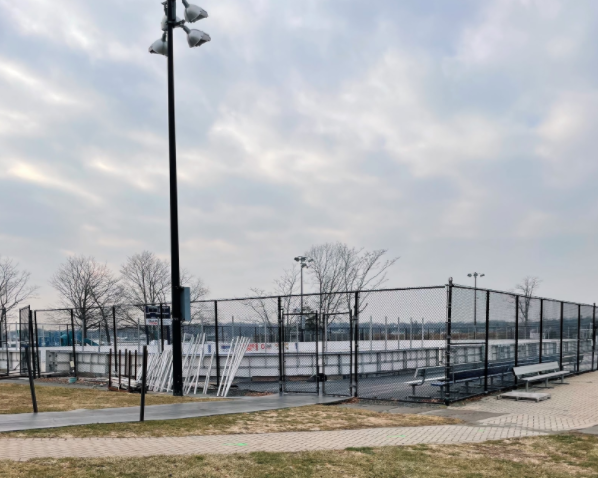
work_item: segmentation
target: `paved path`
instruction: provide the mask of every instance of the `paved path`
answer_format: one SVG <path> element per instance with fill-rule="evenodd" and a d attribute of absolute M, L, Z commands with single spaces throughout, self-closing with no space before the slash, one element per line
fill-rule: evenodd
<path fill-rule="evenodd" d="M 556 432 L 588 428 L 588 432 L 596 431 L 598 420 L 598 372 L 569 378 L 570 385 L 558 386 L 550 391 L 552 399 L 541 403 L 501 400 L 491 397 L 461 406 L 454 406 L 444 410 L 423 411 L 424 414 L 459 416 L 465 419 L 468 424 L 464 425 L 384 428 L 322 432 L 297 432 L 261 434 L 154 438 L 90 439 L 0 439 L 0 459 L 24 460 L 43 457 L 117 457 L 188 454 L 211 454 L 244 453 L 258 451 L 289 452 L 316 450 L 335 450 L 350 447 L 379 446 L 395 446 L 417 444 L 445 444 L 481 442 L 487 440 L 547 435 Z"/>
<path fill-rule="evenodd" d="M 145 421 L 177 419 L 271 410 L 318 404 L 338 402 L 339 398 L 332 397 L 319 397 L 312 395 L 288 395 L 284 396 L 272 395 L 273 396 L 233 398 L 227 400 L 177 404 L 146 406 Z M 114 408 L 95 410 L 77 410 L 65 412 L 53 412 L 0 415 L 0 432 L 16 431 L 32 429 L 51 428 L 78 425 L 135 422 L 139 421 L 139 407 L 129 407 L 127 408 Z"/>
<path fill-rule="evenodd" d="M 169 455 L 246 453 L 258 451 L 283 452 L 341 450 L 350 447 L 372 447 L 405 445 L 426 443 L 435 444 L 468 443 L 499 439 L 541 435 L 541 432 L 524 430 L 515 428 L 455 426 L 436 426 L 432 427 L 410 427 L 318 432 L 294 432 L 263 434 L 150 438 L 131 438 L 113 439 L 109 438 L 87 439 L 6 439 L 0 440 L 0 459 L 25 460 L 44 457 L 75 457 L 85 458 Z"/>

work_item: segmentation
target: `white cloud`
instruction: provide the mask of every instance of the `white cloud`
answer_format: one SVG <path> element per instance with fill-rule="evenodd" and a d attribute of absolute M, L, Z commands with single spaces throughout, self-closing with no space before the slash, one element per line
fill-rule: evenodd
<path fill-rule="evenodd" d="M 508 288 L 524 275 L 543 271 L 545 294 L 586 300 L 591 288 L 568 281 L 551 256 L 574 265 L 596 257 L 591 246 L 567 247 L 572 240 L 592 244 L 598 234 L 598 201 L 594 125 L 597 106 L 595 3 L 585 0 L 573 4 L 558 0 L 498 0 L 432 9 L 421 4 L 386 0 L 364 9 L 358 1 L 283 3 L 235 0 L 203 5 L 211 16 L 197 27 L 210 33 L 214 41 L 198 50 L 185 48 L 183 36 L 177 36 L 176 79 L 180 222 L 184 266 L 204 278 L 216 296 L 239 295 L 252 286 L 267 287 L 282 268 L 313 243 L 341 240 L 357 246 L 384 247 L 402 258 L 393 278 L 400 285 L 414 285 L 413 280 L 437 283 L 467 267 L 485 267 L 495 279 L 491 286 Z M 92 254 L 115 265 L 144 247 L 168 258 L 168 158 L 165 61 L 147 53 L 147 46 L 158 36 L 161 5 L 138 0 L 91 2 L 25 0 L 16 3 L 0 0 L 0 23 L 6 43 L 0 61 L 0 199 L 17 206 L 3 209 L 0 219 L 11 236 L 0 236 L 0 247 L 33 271 L 43 285 L 67 252 Z"/>

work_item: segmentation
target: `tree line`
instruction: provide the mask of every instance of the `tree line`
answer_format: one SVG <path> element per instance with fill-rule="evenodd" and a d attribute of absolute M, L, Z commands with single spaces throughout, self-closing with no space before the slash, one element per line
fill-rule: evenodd
<path fill-rule="evenodd" d="M 290 317 L 289 324 L 301 319 L 297 311 L 307 314 L 317 311 L 329 322 L 333 322 L 336 315 L 345 314 L 354 307 L 352 291 L 363 291 L 360 297 L 360 313 L 367 307 L 369 295 L 367 291 L 379 289 L 387 282 L 389 270 L 397 263 L 399 257 L 388 257 L 386 249 L 369 250 L 353 247 L 341 242 L 313 245 L 303 254 L 307 260 L 303 266 L 298 263 L 287 269 L 274 281 L 272 289 L 251 288 L 248 295 L 253 297 L 242 301 L 264 325 L 275 325 L 278 319 L 277 303 L 264 297 L 281 296 L 283 309 Z M 171 294 L 170 263 L 147 250 L 128 257 L 121 266 L 118 274 L 113 272 L 107 264 L 98 261 L 92 256 L 79 255 L 68 257 L 51 278 L 50 284 L 58 293 L 60 307 L 73 310 L 76 323 L 84 329 L 102 327 L 109 328 L 112 320 L 112 305 L 130 305 L 134 308 L 118 307 L 118 323 L 124 325 L 137 325 L 135 308 L 143 311 L 144 304 L 169 303 Z M 39 287 L 30 284 L 31 274 L 21 270 L 11 258 L 0 257 L 0 308 L 7 313 L 14 312 L 22 304 L 36 296 Z M 529 317 L 532 300 L 541 282 L 538 277 L 528 276 L 511 291 L 524 297 L 519 302 L 520 314 L 526 323 Z M 191 288 L 191 301 L 197 301 L 206 297 L 209 290 L 203 281 L 186 270 L 181 270 L 181 285 Z M 305 293 L 318 293 L 302 300 L 298 296 L 301 290 L 301 272 L 303 268 Z M 197 309 L 195 315 L 201 314 L 201 309 Z"/>

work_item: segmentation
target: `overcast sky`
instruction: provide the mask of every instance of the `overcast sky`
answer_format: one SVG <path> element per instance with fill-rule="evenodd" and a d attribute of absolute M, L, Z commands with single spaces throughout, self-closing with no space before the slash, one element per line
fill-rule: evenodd
<path fill-rule="evenodd" d="M 270 289 L 275 278 L 312 244 L 335 241 L 369 249 L 385 248 L 400 258 L 389 277 L 388 287 L 444 284 L 450 275 L 463 284 L 474 270 L 488 274 L 480 284 L 509 290 L 526 274 L 542 277 L 542 296 L 589 302 L 596 301 L 598 214 L 598 24 L 598 3 L 594 0 L 402 0 L 350 1 L 206 0 L 200 4 L 211 16 L 196 26 L 210 34 L 213 42 L 190 51 L 183 32 L 176 31 L 175 51 L 179 168 L 181 264 L 207 282 L 213 298 L 243 295 L 252 287 Z M 169 258 L 166 58 L 148 54 L 148 46 L 160 36 L 161 0 L 0 0 L 0 254 L 16 259 L 40 287 L 39 307 L 58 303 L 48 280 L 68 254 L 92 255 L 117 270 L 128 255 L 147 249 Z"/>

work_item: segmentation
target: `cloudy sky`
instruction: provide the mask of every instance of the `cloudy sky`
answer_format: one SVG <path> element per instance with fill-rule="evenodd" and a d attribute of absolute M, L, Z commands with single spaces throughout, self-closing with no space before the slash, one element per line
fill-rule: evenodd
<path fill-rule="evenodd" d="M 598 213 L 598 57 L 598 3 L 594 0 L 377 0 L 373 2 L 342 0 L 267 1 L 263 0 L 204 0 L 210 17 L 199 25 L 214 40 L 200 49 L 189 50 L 182 30 L 175 33 L 182 264 L 207 282 L 213 298 L 245 294 L 251 287 L 271 288 L 273 279 L 310 245 L 336 240 L 368 249 L 385 248 L 400 258 L 386 285 L 390 287 L 444 284 L 449 276 L 464 284 L 470 271 L 486 272 L 483 285 L 509 290 L 525 275 L 541 276 L 543 296 L 588 302 L 596 300 Z M 70 253 L 92 255 L 117 270 L 127 256 L 148 248 L 167 259 L 169 251 L 167 168 L 166 58 L 148 54 L 147 47 L 159 37 L 162 8 L 160 0 L 0 0 L 0 254 L 17 260 L 41 288 L 35 306 L 53 305 L 58 301 L 47 280 Z"/>

